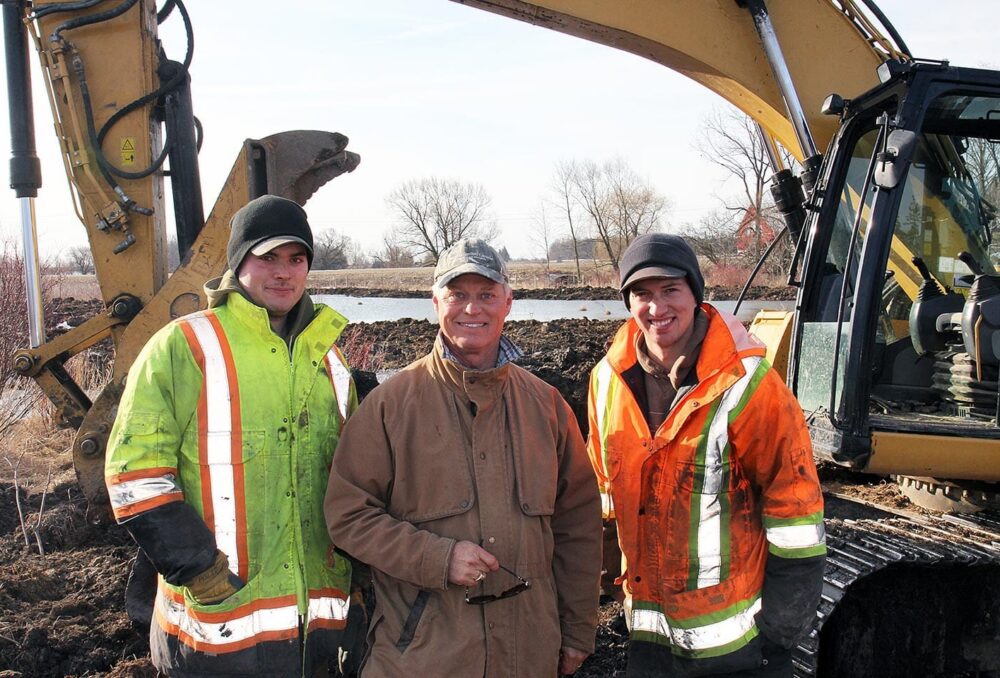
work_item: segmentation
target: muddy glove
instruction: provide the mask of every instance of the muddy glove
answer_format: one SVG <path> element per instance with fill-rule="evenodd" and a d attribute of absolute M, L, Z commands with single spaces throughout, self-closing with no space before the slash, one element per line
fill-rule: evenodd
<path fill-rule="evenodd" d="M 240 578 L 229 570 L 227 555 L 221 551 L 217 551 L 215 562 L 208 569 L 197 575 L 183 585 L 189 589 L 192 598 L 197 602 L 204 605 L 211 605 L 220 603 L 235 593 L 245 585 Z"/>

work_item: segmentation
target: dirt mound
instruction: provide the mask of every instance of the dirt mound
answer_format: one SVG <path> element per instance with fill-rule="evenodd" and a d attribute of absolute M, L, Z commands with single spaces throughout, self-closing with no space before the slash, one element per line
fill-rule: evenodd
<path fill-rule="evenodd" d="M 546 288 L 516 288 L 513 293 L 515 299 L 556 300 L 616 300 L 621 298 L 618 289 L 613 287 L 571 286 Z M 310 294 L 327 294 L 360 297 L 424 298 L 429 296 L 429 290 L 395 289 L 391 290 L 361 287 L 312 287 L 308 289 Z M 747 299 L 780 300 L 794 300 L 797 289 L 790 287 L 752 286 L 747 295 Z M 710 285 L 705 290 L 705 300 L 729 300 L 736 299 L 741 291 L 741 287 Z"/>
<path fill-rule="evenodd" d="M 19 522 L 13 488 L 6 486 L 0 496 L 0 668 L 27 676 L 65 676 L 105 673 L 127 658 L 148 656 L 148 644 L 144 635 L 135 631 L 123 610 L 125 584 L 135 547 L 122 529 L 90 526 L 85 519 L 85 503 L 75 484 L 65 484 L 47 494 L 38 536 L 45 554 L 40 556 L 36 540 L 29 530 L 30 546 L 26 546 Z M 34 524 L 41 504 L 41 494 L 25 498 L 22 491 L 22 509 L 29 524 Z"/>

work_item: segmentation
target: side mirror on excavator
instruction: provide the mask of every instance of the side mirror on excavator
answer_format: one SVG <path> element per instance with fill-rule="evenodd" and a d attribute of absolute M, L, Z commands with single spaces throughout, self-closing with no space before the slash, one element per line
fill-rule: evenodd
<path fill-rule="evenodd" d="M 897 129 L 889 133 L 884 150 L 877 155 L 873 180 L 876 185 L 883 189 L 891 189 L 896 187 L 902 179 L 906 172 L 913 147 L 917 141 L 917 135 L 914 131 Z"/>

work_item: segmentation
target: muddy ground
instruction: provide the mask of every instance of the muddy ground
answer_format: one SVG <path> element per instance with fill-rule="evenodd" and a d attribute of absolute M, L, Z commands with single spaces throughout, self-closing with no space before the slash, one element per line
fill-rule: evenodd
<path fill-rule="evenodd" d="M 126 534 L 117 527 L 96 527 L 86 524 L 84 499 L 73 482 L 67 452 L 62 454 L 62 474 L 44 496 L 44 510 L 40 522 L 37 518 L 43 499 L 41 489 L 29 494 L 22 483 L 19 490 L 5 475 L 0 483 L 0 678 L 15 676 L 153 676 L 145 632 L 132 626 L 123 610 L 124 590 L 135 548 Z M 507 324 L 508 335 L 526 351 L 522 365 L 559 388 L 585 425 L 586 377 L 618 325 L 616 321 L 563 320 L 546 322 L 528 321 Z M 424 321 L 401 321 L 352 326 L 344 337 L 364 358 L 368 367 L 392 371 L 429 351 L 437 327 Z M 617 604 L 608 601 L 602 608 L 597 651 L 576 675 L 595 678 L 613 676 L 624 668 L 626 640 L 624 623 Z M 96 310 L 96 303 L 61 299 L 47 315 L 51 327 L 64 320 L 76 326 Z M 903 502 L 894 486 L 874 481 L 853 489 L 837 475 L 838 490 L 878 502 Z M 26 545 L 18 513 L 18 495 L 27 526 L 39 522 L 38 534 Z M 96 363 L 107 359 L 107 349 L 91 357 Z"/>

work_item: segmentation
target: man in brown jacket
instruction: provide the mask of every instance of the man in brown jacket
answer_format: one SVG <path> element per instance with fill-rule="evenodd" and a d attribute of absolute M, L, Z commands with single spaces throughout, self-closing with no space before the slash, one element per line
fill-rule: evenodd
<path fill-rule="evenodd" d="M 513 300 L 503 259 L 483 240 L 463 240 L 443 252 L 438 262 L 432 293 L 441 328 L 433 350 L 372 392 L 353 415 L 339 443 L 325 501 L 325 514 L 334 545 L 372 566 L 377 600 L 369 631 L 370 654 L 361 674 L 366 678 L 382 676 L 472 676 L 547 677 L 574 672 L 594 648 L 601 557 L 600 501 L 579 429 L 570 408 L 555 389 L 512 363 L 521 353 L 501 332 Z"/>

